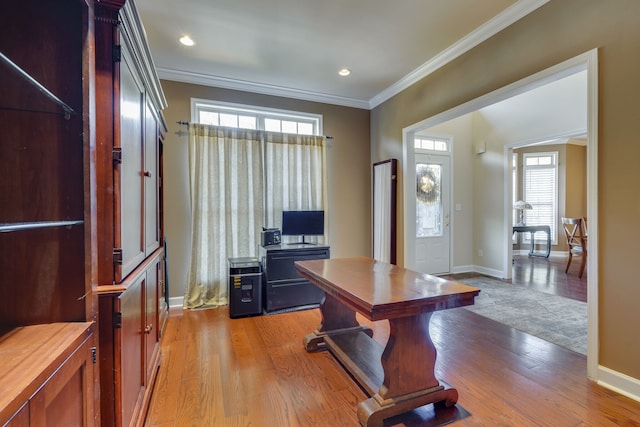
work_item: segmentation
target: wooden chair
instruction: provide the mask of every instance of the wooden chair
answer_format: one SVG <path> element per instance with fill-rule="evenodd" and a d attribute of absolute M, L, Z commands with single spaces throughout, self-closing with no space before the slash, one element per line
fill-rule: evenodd
<path fill-rule="evenodd" d="M 567 265 L 565 271 L 567 274 L 571 264 L 573 256 L 577 255 L 581 257 L 581 263 L 579 277 L 582 278 L 586 264 L 587 254 L 587 238 L 585 221 L 581 218 L 563 218 L 562 219 L 563 228 L 565 233 L 567 244 L 569 248 L 569 256 Z"/>

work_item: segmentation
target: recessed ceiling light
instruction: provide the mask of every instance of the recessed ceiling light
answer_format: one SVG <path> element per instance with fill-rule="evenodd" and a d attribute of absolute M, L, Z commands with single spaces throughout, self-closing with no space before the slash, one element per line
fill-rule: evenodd
<path fill-rule="evenodd" d="M 186 35 L 184 35 L 179 39 L 180 43 L 186 46 L 191 46 L 195 45 L 195 43 L 193 39 Z"/>
<path fill-rule="evenodd" d="M 347 76 L 351 74 L 351 70 L 347 68 L 343 68 L 339 70 L 338 73 L 341 76 Z"/>

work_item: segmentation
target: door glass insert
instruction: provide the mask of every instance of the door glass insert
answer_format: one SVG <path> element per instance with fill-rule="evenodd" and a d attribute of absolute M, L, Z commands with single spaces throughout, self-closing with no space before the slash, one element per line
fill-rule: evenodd
<path fill-rule="evenodd" d="M 441 190 L 442 188 L 442 165 L 436 164 L 420 163 L 416 163 L 416 237 L 439 237 L 443 235 L 443 215 L 444 211 L 443 207 Z"/>

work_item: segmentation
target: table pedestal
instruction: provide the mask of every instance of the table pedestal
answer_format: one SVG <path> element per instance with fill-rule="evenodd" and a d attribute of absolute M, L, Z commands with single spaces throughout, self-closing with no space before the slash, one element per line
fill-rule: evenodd
<path fill-rule="evenodd" d="M 369 328 L 359 325 L 355 316 L 355 312 L 328 294 L 320 306 L 322 321 L 318 329 L 304 338 L 303 343 L 308 352 L 326 348 L 338 359 L 371 397 L 358 405 L 357 417 L 363 426 L 383 426 L 383 419 L 432 403 L 438 403 L 449 407 L 457 403 L 458 395 L 456 390 L 437 380 L 434 373 L 436 357 L 436 350 L 429 334 L 429 327 L 431 312 L 389 319 L 390 332 L 388 340 L 384 349 L 372 339 L 373 331 Z"/>

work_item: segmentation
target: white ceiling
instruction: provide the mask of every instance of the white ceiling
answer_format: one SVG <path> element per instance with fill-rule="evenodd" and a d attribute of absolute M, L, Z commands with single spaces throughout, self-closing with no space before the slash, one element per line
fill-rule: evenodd
<path fill-rule="evenodd" d="M 547 0 L 238 0 L 136 0 L 160 78 L 369 109 L 374 107 L 544 4 Z M 191 36 L 197 45 L 185 48 L 177 40 L 184 34 Z M 350 77 L 338 77 L 337 70 L 343 67 L 352 69 Z"/>

